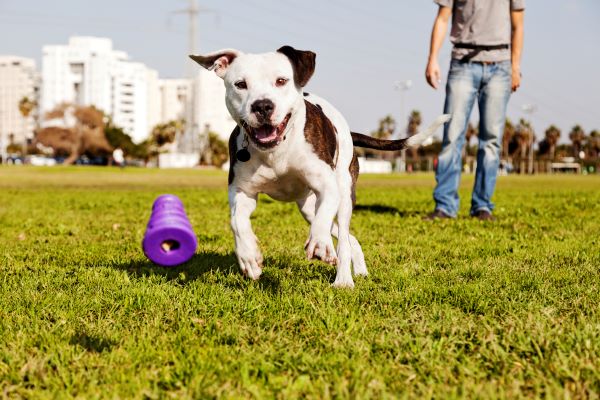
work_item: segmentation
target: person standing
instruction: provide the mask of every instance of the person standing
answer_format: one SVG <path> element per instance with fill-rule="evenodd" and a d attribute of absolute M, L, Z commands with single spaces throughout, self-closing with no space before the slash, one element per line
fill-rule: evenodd
<path fill-rule="evenodd" d="M 119 147 L 118 147 L 116 148 L 115 148 L 112 154 L 113 159 L 114 163 L 118 165 L 121 169 L 125 167 L 125 161 L 124 154 L 123 150 Z"/>
<path fill-rule="evenodd" d="M 465 134 L 473 106 L 476 100 L 480 116 L 477 159 L 477 165 L 471 203 L 470 215 L 481 220 L 493 220 L 492 212 L 494 208 L 491 198 L 494 192 L 500 159 L 507 104 L 511 93 L 519 88 L 521 81 L 520 65 L 523 42 L 523 32 L 525 0 L 433 0 L 439 7 L 431 35 L 430 49 L 426 72 L 426 81 L 436 90 L 442 80 L 438 59 L 438 54 L 447 31 L 448 21 L 452 17 L 450 39 L 453 45 L 452 56 L 446 87 L 444 113 L 452 114 L 452 120 L 445 124 L 442 146 L 436 171 L 436 187 L 434 191 L 435 210 L 424 219 L 453 218 L 457 216 L 459 205 L 458 189 L 462 164 L 461 151 L 465 143 Z"/>

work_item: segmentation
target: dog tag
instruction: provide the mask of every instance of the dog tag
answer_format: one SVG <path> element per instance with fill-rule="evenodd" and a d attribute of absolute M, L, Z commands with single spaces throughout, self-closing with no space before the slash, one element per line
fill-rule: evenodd
<path fill-rule="evenodd" d="M 245 148 L 243 148 L 236 152 L 236 159 L 241 162 L 246 162 L 250 160 L 251 156 L 250 152 Z"/>

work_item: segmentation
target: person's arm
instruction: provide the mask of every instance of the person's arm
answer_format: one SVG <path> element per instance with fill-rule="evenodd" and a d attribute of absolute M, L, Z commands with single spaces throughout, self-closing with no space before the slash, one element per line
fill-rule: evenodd
<path fill-rule="evenodd" d="M 519 87 L 521 83 L 521 72 L 520 67 L 524 33 L 524 10 L 511 11 L 511 24 L 512 28 L 511 45 L 512 52 L 511 56 L 512 66 L 512 92 L 516 91 Z"/>
<path fill-rule="evenodd" d="M 426 68 L 426 79 L 430 86 L 437 90 L 440 80 L 441 82 L 441 74 L 438 59 L 438 55 L 447 31 L 448 22 L 452 13 L 452 8 L 450 7 L 440 6 L 433 26 L 430 43 L 430 48 L 427 67 Z"/>

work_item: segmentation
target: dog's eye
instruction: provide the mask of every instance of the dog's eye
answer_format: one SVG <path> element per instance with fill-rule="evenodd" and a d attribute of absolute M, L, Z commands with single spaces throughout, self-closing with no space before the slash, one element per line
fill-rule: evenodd
<path fill-rule="evenodd" d="M 275 83 L 277 87 L 281 87 L 285 85 L 288 81 L 288 79 L 284 78 L 278 78 Z"/>
<path fill-rule="evenodd" d="M 240 81 L 234 83 L 234 84 L 238 89 L 243 90 L 247 89 L 247 85 L 246 81 L 242 80 Z"/>

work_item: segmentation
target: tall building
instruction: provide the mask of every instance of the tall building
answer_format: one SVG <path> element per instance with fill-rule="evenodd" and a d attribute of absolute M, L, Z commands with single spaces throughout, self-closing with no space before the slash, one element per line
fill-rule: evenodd
<path fill-rule="evenodd" d="M 178 139 L 177 147 L 179 152 L 190 153 L 201 151 L 206 142 L 206 135 L 209 131 L 215 133 L 223 140 L 227 142 L 230 134 L 235 125 L 225 105 L 225 88 L 222 80 L 209 71 L 199 69 L 198 73 L 194 79 L 160 79 L 159 84 L 161 109 L 160 116 L 162 122 L 181 119 L 191 123 L 186 123 L 186 133 Z"/>
<path fill-rule="evenodd" d="M 93 37 L 70 37 L 68 45 L 49 45 L 43 47 L 42 72 L 42 96 L 41 109 L 44 113 L 65 102 L 81 105 L 92 105 L 111 116 L 115 124 L 122 127 L 137 143 L 146 139 L 152 127 L 156 123 L 159 106 L 156 97 L 158 90 L 158 74 L 141 63 L 131 61 L 125 52 L 114 50 L 110 39 Z"/>
<path fill-rule="evenodd" d="M 32 138 L 35 125 L 36 111 L 35 108 L 29 116 L 24 117 L 19 108 L 19 102 L 25 97 L 32 101 L 38 102 L 39 98 L 39 75 L 36 69 L 34 60 L 32 59 L 15 56 L 0 56 L 0 152 L 4 156 L 7 147 L 12 142 L 20 145 Z"/>
<path fill-rule="evenodd" d="M 160 79 L 158 84 L 159 90 L 159 95 L 160 111 L 159 109 L 160 122 L 164 123 L 169 121 L 186 119 L 187 108 L 191 98 L 192 85 L 190 80 L 186 79 Z"/>
<path fill-rule="evenodd" d="M 211 131 L 218 134 L 221 139 L 227 142 L 235 124 L 226 107 L 225 102 L 225 87 L 222 79 L 218 77 L 213 72 L 200 68 L 198 74 L 194 82 L 194 87 L 196 95 L 194 110 L 194 121 L 200 133 Z"/>

